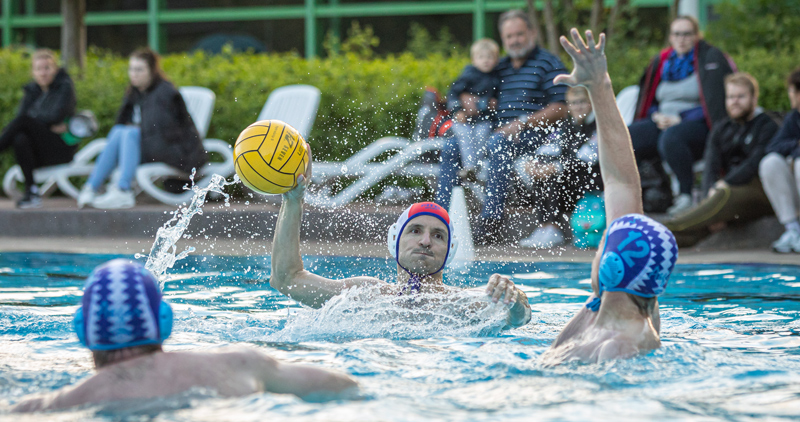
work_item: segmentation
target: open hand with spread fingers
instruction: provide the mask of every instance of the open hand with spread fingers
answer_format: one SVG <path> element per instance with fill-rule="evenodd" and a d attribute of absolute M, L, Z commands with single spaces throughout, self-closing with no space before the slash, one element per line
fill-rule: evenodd
<path fill-rule="evenodd" d="M 574 68 L 571 74 L 567 75 L 559 75 L 554 79 L 554 83 L 561 83 L 573 86 L 581 85 L 589 88 L 595 85 L 611 82 L 607 70 L 607 60 L 604 51 L 606 39 L 605 34 L 601 33 L 599 37 L 599 43 L 596 44 L 592 32 L 589 30 L 585 31 L 587 43 L 582 39 L 577 29 L 571 28 L 570 34 L 574 43 L 570 43 L 564 35 L 560 37 L 560 43 L 573 60 L 574 64 Z"/>

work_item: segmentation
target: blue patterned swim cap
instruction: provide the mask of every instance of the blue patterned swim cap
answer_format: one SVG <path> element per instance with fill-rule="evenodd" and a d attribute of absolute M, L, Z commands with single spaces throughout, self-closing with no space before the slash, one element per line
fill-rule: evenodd
<path fill-rule="evenodd" d="M 599 283 L 601 291 L 620 291 L 643 297 L 655 297 L 663 293 L 678 256 L 678 247 L 672 232 L 659 222 L 640 214 L 628 214 L 613 221 L 607 231 L 603 253 L 599 266 Z"/>
<path fill-rule="evenodd" d="M 92 350 L 113 350 L 151 344 L 160 344 L 171 334 L 173 313 L 170 305 L 163 300 L 157 281 L 151 273 L 138 263 L 122 259 L 115 259 L 95 268 L 85 283 L 82 305 L 75 314 L 74 327 L 82 344 Z"/>

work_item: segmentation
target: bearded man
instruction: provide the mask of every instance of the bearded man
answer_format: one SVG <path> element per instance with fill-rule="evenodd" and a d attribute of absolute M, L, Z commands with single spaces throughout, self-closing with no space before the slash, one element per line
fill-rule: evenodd
<path fill-rule="evenodd" d="M 745 72 L 730 74 L 725 78 L 726 106 L 728 116 L 714 125 L 708 139 L 704 155 L 705 165 L 702 182 L 702 193 L 705 198 L 696 206 L 664 223 L 675 235 L 679 246 L 691 246 L 712 232 L 721 229 L 728 223 L 735 221 L 741 223 L 751 221 L 773 213 L 769 200 L 763 189 L 759 174 L 759 163 L 764 156 L 768 144 L 778 130 L 777 123 L 758 106 L 759 89 L 757 80 Z"/>

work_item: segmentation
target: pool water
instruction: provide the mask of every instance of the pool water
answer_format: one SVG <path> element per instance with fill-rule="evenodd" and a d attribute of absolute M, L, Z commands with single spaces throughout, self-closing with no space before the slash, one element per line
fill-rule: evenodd
<path fill-rule="evenodd" d="M 288 395 L 261 394 L 238 398 L 218 398 L 213 391 L 197 391 L 158 400 L 85 407 L 41 415 L 13 416 L 14 420 L 139 420 L 204 421 L 233 420 L 366 421 L 643 420 L 750 421 L 800 419 L 800 267 L 771 265 L 678 265 L 665 295 L 660 298 L 663 348 L 635 359 L 591 365 L 573 363 L 554 368 L 542 367 L 539 358 L 589 293 L 589 264 L 476 262 L 466 273 L 447 272 L 446 283 L 462 287 L 480 287 L 493 272 L 509 274 L 530 299 L 533 316 L 528 326 L 502 331 L 502 308 L 489 306 L 481 315 L 465 315 L 456 311 L 403 305 L 399 299 L 370 300 L 369 292 L 351 291 L 318 310 L 304 309 L 269 287 L 270 257 L 232 257 L 191 256 L 169 271 L 164 293 L 177 313 L 172 337 L 164 344 L 167 351 L 200 349 L 233 343 L 248 344 L 284 361 L 326 366 L 349 373 L 361 384 L 361 400 L 309 403 Z M 79 301 L 82 283 L 93 267 L 116 256 L 103 255 L 0 253 L 0 420 L 11 419 L 6 406 L 29 394 L 52 391 L 92 375 L 91 354 L 80 346 L 71 328 L 72 315 Z M 391 281 L 394 262 L 371 258 L 306 257 L 306 268 L 326 277 L 374 275 Z M 464 300 L 485 301 L 481 295 L 473 295 Z"/>

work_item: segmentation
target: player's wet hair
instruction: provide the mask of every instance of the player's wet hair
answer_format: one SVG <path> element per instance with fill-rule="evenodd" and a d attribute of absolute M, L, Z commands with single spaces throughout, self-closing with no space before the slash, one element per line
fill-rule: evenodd
<path fill-rule="evenodd" d="M 152 78 L 151 87 L 161 79 L 167 80 L 166 76 L 161 67 L 160 60 L 161 62 L 160 55 L 148 47 L 142 47 L 135 50 L 131 53 L 130 58 L 135 58 L 144 61 L 147 65 Z"/>
<path fill-rule="evenodd" d="M 498 20 L 498 28 L 502 28 L 503 24 L 508 21 L 514 19 L 521 19 L 526 25 L 528 29 L 533 30 L 533 26 L 527 13 L 522 10 L 518 9 L 512 9 L 501 14 Z"/>

